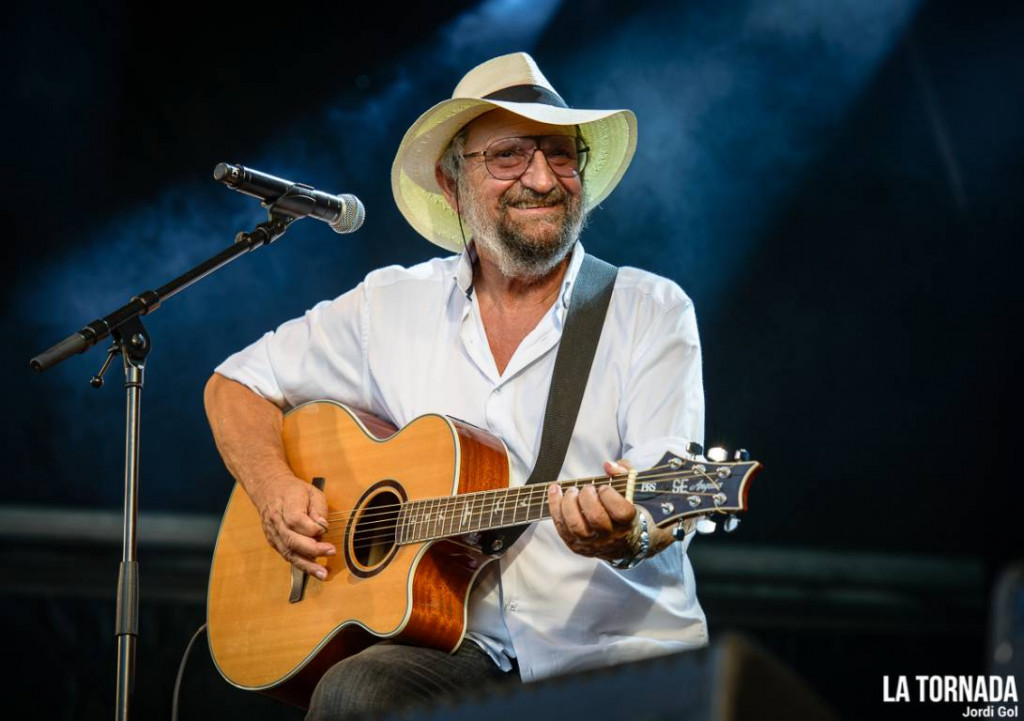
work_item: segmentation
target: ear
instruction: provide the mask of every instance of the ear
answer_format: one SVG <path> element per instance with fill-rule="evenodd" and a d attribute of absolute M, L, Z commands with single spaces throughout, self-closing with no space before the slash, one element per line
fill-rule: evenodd
<path fill-rule="evenodd" d="M 435 178 L 446 200 L 452 209 L 458 214 L 459 210 L 457 199 L 457 182 L 445 174 L 442 169 L 440 161 L 435 164 Z"/>

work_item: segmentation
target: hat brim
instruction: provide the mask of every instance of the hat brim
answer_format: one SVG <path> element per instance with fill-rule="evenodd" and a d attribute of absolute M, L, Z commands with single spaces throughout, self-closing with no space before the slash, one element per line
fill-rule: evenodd
<path fill-rule="evenodd" d="M 435 177 L 436 163 L 454 136 L 469 122 L 487 112 L 499 108 L 541 123 L 563 126 L 579 126 L 584 143 L 591 149 L 583 175 L 584 205 L 588 212 L 605 199 L 622 178 L 634 155 L 636 146 L 636 117 L 630 110 L 596 110 L 564 108 L 545 104 L 456 98 L 443 101 L 426 111 L 406 133 L 399 147 L 392 169 L 392 190 L 399 210 L 416 231 L 435 244 L 454 252 L 461 252 L 463 240 L 457 215 L 445 199 Z"/>

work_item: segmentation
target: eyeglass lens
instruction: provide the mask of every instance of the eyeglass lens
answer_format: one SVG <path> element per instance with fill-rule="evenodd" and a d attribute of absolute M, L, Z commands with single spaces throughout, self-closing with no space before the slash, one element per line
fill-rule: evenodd
<path fill-rule="evenodd" d="M 493 176 L 499 179 L 512 179 L 520 177 L 526 170 L 537 148 L 540 148 L 553 172 L 562 177 L 572 177 L 582 170 L 586 160 L 586 152 L 580 152 L 576 136 L 557 135 L 555 136 L 506 138 L 493 141 L 484 152 L 487 167 Z"/>

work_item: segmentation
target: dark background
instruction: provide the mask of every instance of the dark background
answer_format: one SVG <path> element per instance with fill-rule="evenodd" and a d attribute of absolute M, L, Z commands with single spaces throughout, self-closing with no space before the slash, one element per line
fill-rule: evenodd
<path fill-rule="evenodd" d="M 87 385 L 103 358 L 99 348 L 36 376 L 27 359 L 145 289 L 157 287 L 221 249 L 263 217 L 256 201 L 227 190 L 210 179 L 217 161 L 237 162 L 364 201 L 368 219 L 358 234 L 337 237 L 322 223 L 298 223 L 279 241 L 192 287 L 145 320 L 154 341 L 144 394 L 141 509 L 143 604 L 137 699 L 141 717 L 169 714 L 174 673 L 189 636 L 201 622 L 210 537 L 232 484 L 212 445 L 202 408 L 202 386 L 215 364 L 265 331 L 353 285 L 375 266 L 421 262 L 437 250 L 407 227 L 390 198 L 389 167 L 404 130 L 472 66 L 496 54 L 527 49 L 570 105 L 631 108 L 639 115 L 639 152 L 619 188 L 593 215 L 583 239 L 588 250 L 613 263 L 649 269 L 676 280 L 695 301 L 704 347 L 708 445 L 745 446 L 765 464 L 739 535 L 695 542 L 693 558 L 712 632 L 737 628 L 766 647 L 848 718 L 954 718 L 964 706 L 882 706 L 882 675 L 987 672 L 993 587 L 1008 564 L 1022 556 L 1017 460 L 1021 387 L 1019 243 L 1024 236 L 1024 8 L 1020 3 L 887 0 L 641 3 L 489 0 L 400 8 L 384 4 L 222 9 L 110 2 L 13 7 L 7 15 L 4 192 L 3 376 L 9 380 L 2 532 L 5 655 L 19 666 L 7 697 L 19 709 L 45 704 L 54 718 L 99 718 L 113 715 L 113 603 L 123 482 L 123 393 L 117 366 L 100 392 Z M 199 645 L 183 689 L 183 717 L 289 715 L 275 703 L 226 687 Z M 145 519 L 169 532 L 147 540 Z"/>

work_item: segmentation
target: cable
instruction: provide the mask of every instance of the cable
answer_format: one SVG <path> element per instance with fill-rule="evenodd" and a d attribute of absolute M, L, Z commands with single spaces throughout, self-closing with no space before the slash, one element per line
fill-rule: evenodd
<path fill-rule="evenodd" d="M 177 721 L 178 717 L 178 701 L 180 689 L 186 663 L 195 642 L 201 633 L 207 628 L 207 624 L 203 623 L 193 635 L 186 648 L 182 657 L 174 687 L 172 702 L 171 721 Z"/>

